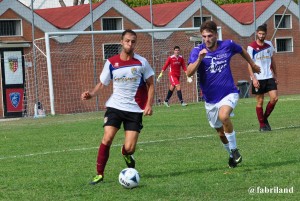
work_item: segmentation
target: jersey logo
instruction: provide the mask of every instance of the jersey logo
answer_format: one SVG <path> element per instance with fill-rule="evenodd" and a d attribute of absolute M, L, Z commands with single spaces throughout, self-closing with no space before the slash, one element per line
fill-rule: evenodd
<path fill-rule="evenodd" d="M 117 61 L 114 65 L 115 67 L 119 67 L 119 63 Z"/>
<path fill-rule="evenodd" d="M 133 67 L 132 69 L 131 67 L 131 72 L 134 76 L 135 75 L 137 74 L 137 68 Z"/>
<path fill-rule="evenodd" d="M 18 92 L 13 92 L 9 94 L 10 99 L 11 103 L 15 109 L 16 108 L 17 108 L 20 102 L 20 93 Z"/>
<path fill-rule="evenodd" d="M 209 57 L 211 58 L 211 62 L 209 68 L 205 71 L 210 71 L 210 73 L 214 73 L 221 72 L 226 66 L 227 65 L 226 60 L 216 61 L 216 57 Z"/>

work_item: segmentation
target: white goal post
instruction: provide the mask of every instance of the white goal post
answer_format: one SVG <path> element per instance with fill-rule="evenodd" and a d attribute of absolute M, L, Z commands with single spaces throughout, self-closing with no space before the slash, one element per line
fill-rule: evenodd
<path fill-rule="evenodd" d="M 91 90 L 99 80 L 99 76 L 101 72 L 106 59 L 113 55 L 118 54 L 120 50 L 120 43 L 122 30 L 116 31 L 90 31 L 68 32 L 53 32 L 45 33 L 45 38 L 35 40 L 36 54 L 36 70 L 26 67 L 25 74 L 26 81 L 25 86 L 25 116 L 32 116 L 34 110 L 34 106 L 38 100 L 42 105 L 47 114 L 67 114 L 96 111 L 105 109 L 104 105 L 111 92 L 112 88 L 108 86 L 102 94 L 92 101 L 81 101 L 80 96 L 83 91 Z M 150 29 L 134 30 L 138 36 L 138 40 L 135 52 L 146 58 L 153 68 L 157 77 L 168 56 L 172 55 L 174 46 L 180 46 L 181 50 L 180 54 L 184 57 L 186 64 L 188 60 L 190 51 L 193 47 L 201 42 L 201 37 L 199 32 L 199 28 L 191 27 L 193 28 L 178 28 Z M 181 85 L 183 97 L 185 102 L 195 102 L 199 101 L 199 93 L 195 76 L 192 83 L 188 83 L 184 73 L 182 70 L 181 81 Z M 160 83 L 156 83 L 155 105 L 160 105 L 163 101 L 167 93 L 169 86 L 169 79 L 166 71 Z M 179 104 L 176 91 L 171 98 L 170 104 Z M 30 54 L 24 56 L 25 62 L 32 62 L 32 55 Z M 221 30 L 219 27 L 219 38 L 221 39 Z"/>

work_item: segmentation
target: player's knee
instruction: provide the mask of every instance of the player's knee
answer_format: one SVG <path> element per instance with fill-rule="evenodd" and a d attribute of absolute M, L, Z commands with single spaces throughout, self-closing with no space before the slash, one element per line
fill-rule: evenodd
<path fill-rule="evenodd" d="M 135 150 L 135 146 L 133 145 L 128 145 L 126 146 L 125 144 L 124 148 L 127 154 L 131 155 L 134 154 Z"/>

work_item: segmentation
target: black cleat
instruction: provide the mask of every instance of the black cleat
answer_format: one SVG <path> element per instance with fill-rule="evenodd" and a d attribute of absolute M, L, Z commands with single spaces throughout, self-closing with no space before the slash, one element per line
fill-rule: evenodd
<path fill-rule="evenodd" d="M 229 168 L 233 168 L 237 167 L 237 163 L 235 162 L 233 158 L 229 157 L 229 159 L 228 164 Z"/>
<path fill-rule="evenodd" d="M 267 119 L 264 121 L 264 122 L 269 131 L 271 131 L 271 128 L 269 123 Z"/>
<path fill-rule="evenodd" d="M 239 152 L 237 148 L 236 149 L 232 149 L 231 152 L 231 153 L 233 157 L 234 162 L 238 163 L 237 164 L 242 162 L 242 157 Z"/>
<path fill-rule="evenodd" d="M 271 129 L 266 125 L 264 126 L 259 128 L 259 131 L 264 132 L 271 131 Z"/>

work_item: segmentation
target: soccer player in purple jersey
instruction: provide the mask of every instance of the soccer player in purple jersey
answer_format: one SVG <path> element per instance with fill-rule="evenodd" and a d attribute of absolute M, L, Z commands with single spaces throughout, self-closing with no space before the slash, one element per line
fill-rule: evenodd
<path fill-rule="evenodd" d="M 113 84 L 113 93 L 105 104 L 107 108 L 104 118 L 104 134 L 99 149 L 97 159 L 97 174 L 90 183 L 93 185 L 103 181 L 104 175 L 104 170 L 109 157 L 110 147 L 116 134 L 120 128 L 122 123 L 125 131 L 125 139 L 121 151 L 126 163 L 128 167 L 135 168 L 135 161 L 133 157 L 135 150 L 139 134 L 143 127 L 142 122 L 143 115 L 152 115 L 152 107 L 154 96 L 154 72 L 147 60 L 134 52 L 137 40 L 137 36 L 135 32 L 131 30 L 125 30 L 122 34 L 121 41 L 122 49 L 121 53 L 111 57 L 106 62 L 100 76 L 100 81 L 91 92 L 87 91 L 83 92 L 81 96 L 82 100 L 88 100 L 100 93 L 106 85 L 107 87 L 112 80 Z"/>
<path fill-rule="evenodd" d="M 250 76 L 252 81 L 252 94 L 255 94 L 257 103 L 256 106 L 256 112 L 258 120 L 260 126 L 259 130 L 263 132 L 266 131 L 272 131 L 268 121 L 268 118 L 272 112 L 278 100 L 277 83 L 278 85 L 276 65 L 273 55 L 275 51 L 271 41 L 265 40 L 267 32 L 267 25 L 263 24 L 258 27 L 256 31 L 257 39 L 247 46 L 247 51 L 250 56 L 257 65 L 261 66 L 262 70 L 261 74 L 253 73 L 250 66 L 249 67 Z M 270 100 L 267 105 L 265 112 L 263 112 L 264 94 L 269 93 Z"/>
<path fill-rule="evenodd" d="M 245 49 L 231 40 L 227 40 L 221 41 L 216 39 L 218 35 L 216 22 L 211 21 L 205 21 L 199 29 L 203 39 L 203 43 L 193 49 L 190 54 L 187 71 L 187 76 L 192 76 L 196 71 L 199 77 L 200 87 L 203 93 L 203 97 L 205 101 L 205 107 L 209 123 L 212 128 L 215 128 L 225 148 L 229 154 L 229 160 L 228 164 L 230 168 L 234 168 L 242 161 L 242 157 L 237 148 L 236 137 L 234 129 L 230 117 L 239 99 L 238 90 L 234 83 L 234 82 L 230 67 L 230 63 L 231 57 L 238 53 L 250 64 L 254 72 L 260 73 L 260 67 L 253 62 Z"/>

